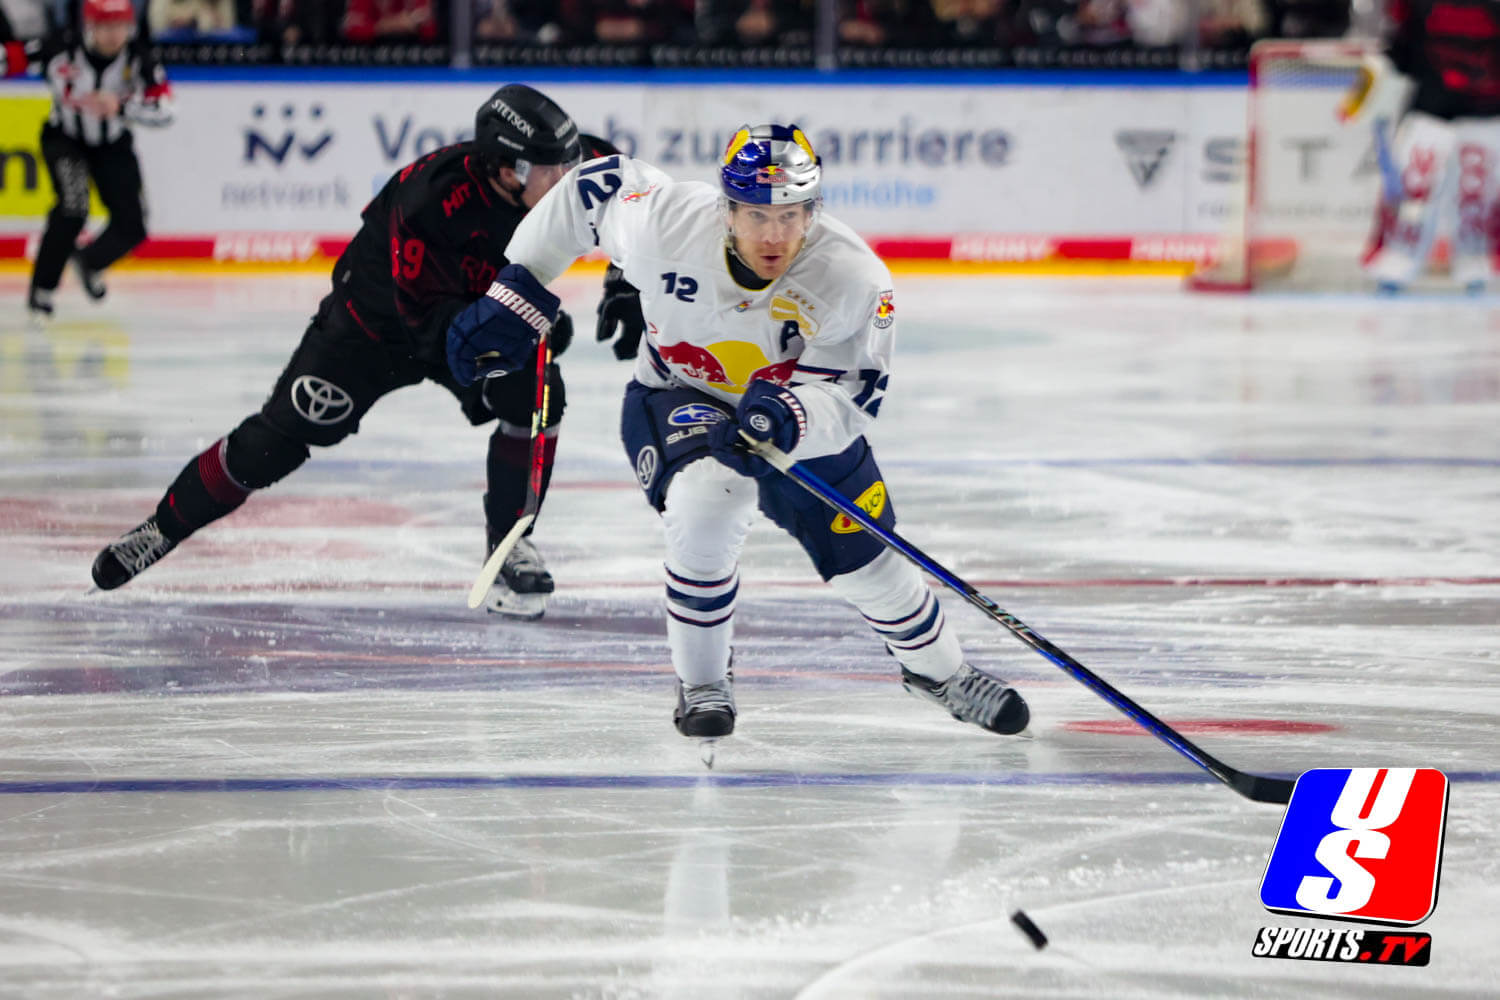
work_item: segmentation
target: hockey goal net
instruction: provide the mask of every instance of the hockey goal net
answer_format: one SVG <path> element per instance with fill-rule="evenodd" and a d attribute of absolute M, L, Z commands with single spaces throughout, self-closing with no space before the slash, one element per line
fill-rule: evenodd
<path fill-rule="evenodd" d="M 1219 246 L 1209 262 L 1189 279 L 1193 287 L 1208 290 L 1247 290 L 1260 287 L 1319 289 L 1355 288 L 1363 284 L 1359 263 L 1374 220 L 1382 179 L 1377 127 L 1389 136 L 1398 107 L 1367 106 L 1350 122 L 1340 120 L 1339 109 L 1369 55 L 1376 51 L 1375 43 L 1354 41 L 1270 40 L 1257 43 L 1251 50 L 1243 168 L 1230 200 Z M 1378 87 L 1370 99 L 1394 104 Z"/>

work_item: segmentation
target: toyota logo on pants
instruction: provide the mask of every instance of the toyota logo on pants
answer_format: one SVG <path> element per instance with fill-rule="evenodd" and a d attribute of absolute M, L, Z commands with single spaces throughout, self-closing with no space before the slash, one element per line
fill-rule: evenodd
<path fill-rule="evenodd" d="M 295 380 L 292 386 L 292 402 L 297 413 L 310 422 L 319 425 L 335 424 L 349 416 L 353 408 L 353 400 L 346 391 L 325 379 L 311 375 L 302 375 Z"/>

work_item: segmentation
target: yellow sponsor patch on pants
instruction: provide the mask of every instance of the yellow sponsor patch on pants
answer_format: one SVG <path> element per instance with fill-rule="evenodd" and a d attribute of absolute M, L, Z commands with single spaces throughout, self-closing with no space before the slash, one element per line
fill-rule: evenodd
<path fill-rule="evenodd" d="M 886 491 L 883 481 L 876 481 L 853 501 L 854 505 L 864 511 L 873 519 L 878 519 L 883 511 L 886 503 Z M 861 526 L 843 513 L 836 516 L 831 525 L 832 531 L 840 534 L 852 533 L 862 530 Z"/>

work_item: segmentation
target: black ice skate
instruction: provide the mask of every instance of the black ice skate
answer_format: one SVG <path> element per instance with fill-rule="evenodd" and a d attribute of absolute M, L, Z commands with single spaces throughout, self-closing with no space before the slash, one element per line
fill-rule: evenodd
<path fill-rule="evenodd" d="M 965 663 L 953 676 L 942 682 L 937 682 L 903 668 L 901 672 L 902 682 L 907 691 L 937 703 L 950 712 L 955 719 L 974 724 L 997 734 L 1012 735 L 1020 733 L 1029 722 L 1029 709 L 1021 695 L 999 678 L 982 672 Z"/>
<path fill-rule="evenodd" d="M 91 269 L 86 265 L 81 254 L 76 252 L 71 257 L 71 262 L 82 286 L 88 297 L 95 301 L 103 300 L 107 293 L 107 289 L 103 279 L 102 272 Z"/>
<path fill-rule="evenodd" d="M 103 549 L 95 559 L 92 569 L 93 580 L 100 589 L 111 590 L 120 587 L 160 559 L 175 547 L 176 542 L 162 534 L 157 525 L 156 518 L 152 517 Z"/>
<path fill-rule="evenodd" d="M 677 704 L 673 717 L 674 725 L 683 736 L 703 740 L 700 752 L 703 761 L 709 768 L 713 766 L 715 745 L 718 739 L 732 734 L 735 726 L 736 712 L 733 690 L 733 676 L 731 670 L 723 680 L 702 685 L 684 685 L 679 677 L 677 681 Z"/>
<path fill-rule="evenodd" d="M 505 559 L 499 575 L 486 596 L 484 606 L 490 612 L 529 620 L 541 618 L 545 611 L 549 597 L 555 588 L 555 583 L 535 545 L 525 536 L 518 540 Z"/>
<path fill-rule="evenodd" d="M 54 317 L 54 290 L 31 288 L 28 294 L 28 324 L 34 328 L 43 326 Z"/>

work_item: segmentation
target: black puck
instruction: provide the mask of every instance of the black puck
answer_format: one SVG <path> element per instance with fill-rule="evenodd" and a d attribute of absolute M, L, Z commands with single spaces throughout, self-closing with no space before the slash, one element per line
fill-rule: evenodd
<path fill-rule="evenodd" d="M 1018 909 L 1011 916 L 1011 920 L 1030 940 L 1037 950 L 1043 949 L 1048 943 L 1047 937 L 1041 930 L 1022 910 Z"/>

